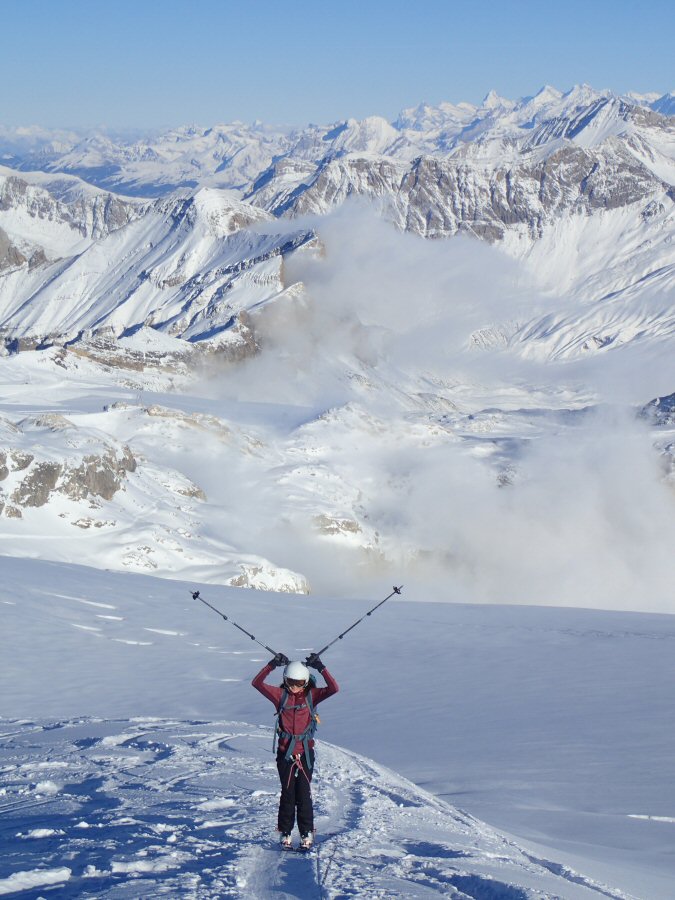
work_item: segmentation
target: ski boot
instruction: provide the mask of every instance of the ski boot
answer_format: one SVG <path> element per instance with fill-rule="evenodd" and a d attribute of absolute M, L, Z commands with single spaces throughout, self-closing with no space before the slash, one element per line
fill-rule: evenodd
<path fill-rule="evenodd" d="M 280 838 L 280 848 L 283 850 L 292 850 L 292 839 L 290 834 L 281 833 Z"/>

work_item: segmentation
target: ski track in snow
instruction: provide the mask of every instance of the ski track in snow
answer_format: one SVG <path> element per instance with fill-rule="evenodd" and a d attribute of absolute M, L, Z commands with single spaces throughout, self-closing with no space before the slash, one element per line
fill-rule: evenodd
<path fill-rule="evenodd" d="M 269 728 L 234 723 L 148 719 L 120 720 L 79 719 L 53 723 L 0 721 L 0 832 L 4 851 L 0 866 L 0 895 L 36 897 L 56 891 L 59 898 L 249 898 L 424 898 L 441 895 L 460 898 L 522 900 L 529 898 L 629 897 L 554 862 L 533 857 L 504 836 L 371 761 L 331 745 L 320 744 L 314 790 L 318 842 L 311 854 L 281 853 L 276 845 L 277 776 Z"/>

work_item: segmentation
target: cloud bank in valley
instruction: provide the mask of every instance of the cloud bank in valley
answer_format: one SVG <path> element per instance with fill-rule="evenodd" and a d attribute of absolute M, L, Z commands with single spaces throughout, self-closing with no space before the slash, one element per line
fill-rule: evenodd
<path fill-rule="evenodd" d="M 520 324 L 573 301 L 537 290 L 523 266 L 493 247 L 469 239 L 435 242 L 400 233 L 356 206 L 348 206 L 319 224 L 322 253 L 298 253 L 286 263 L 286 281 L 304 283 L 302 295 L 267 307 L 256 319 L 264 350 L 218 383 L 218 392 L 229 401 L 263 402 L 303 411 L 307 426 L 278 436 L 280 456 L 305 466 L 309 482 L 312 459 L 316 464 L 316 504 L 343 514 L 350 495 L 352 516 L 378 541 L 368 552 L 356 548 L 357 541 L 319 537 L 312 531 L 310 514 L 278 471 L 257 472 L 243 465 L 230 481 L 229 506 L 252 548 L 308 575 L 315 591 L 362 593 L 388 580 L 406 582 L 412 595 L 459 601 L 539 603 L 610 608 L 675 611 L 675 599 L 669 586 L 670 549 L 675 539 L 675 493 L 647 426 L 635 417 L 636 383 L 632 374 L 643 358 L 642 403 L 668 384 L 660 361 L 630 347 L 586 360 L 530 361 L 508 346 L 508 338 Z M 333 411 L 317 424 L 316 415 Z"/>

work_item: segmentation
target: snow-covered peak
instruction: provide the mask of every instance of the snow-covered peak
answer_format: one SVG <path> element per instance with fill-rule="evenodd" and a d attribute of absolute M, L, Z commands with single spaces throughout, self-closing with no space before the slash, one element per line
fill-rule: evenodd
<path fill-rule="evenodd" d="M 559 99 L 562 97 L 562 92 L 553 86 L 546 84 L 534 95 L 534 99 L 540 102 L 549 102 L 550 100 Z"/>
<path fill-rule="evenodd" d="M 296 128 L 237 122 L 208 126 L 186 125 L 158 133 L 124 135 L 102 130 L 91 133 L 48 132 L 37 129 L 0 129 L 0 160 L 14 167 L 72 173 L 117 193 L 150 198 L 204 187 L 225 188 L 245 197 L 279 175 L 280 182 L 267 188 L 264 196 L 286 210 L 289 196 L 312 181 L 312 172 L 334 158 L 353 154 L 386 156 L 395 161 L 409 161 L 422 156 L 472 158 L 482 166 L 506 157 L 516 161 L 521 153 L 536 148 L 539 157 L 558 151 L 561 139 L 574 139 L 584 146 L 597 146 L 609 137 L 633 131 L 624 125 L 630 108 L 651 108 L 665 115 L 672 115 L 673 95 L 625 95 L 622 99 L 610 92 L 581 83 L 564 93 L 547 84 L 534 94 L 513 102 L 490 90 L 479 107 L 468 103 L 421 103 L 403 110 L 393 124 L 378 116 Z M 642 156 L 656 156 L 650 144 Z M 585 137 L 576 138 L 595 120 Z M 604 105 L 604 122 L 596 118 Z M 550 125 L 535 133 L 548 120 Z"/>
<path fill-rule="evenodd" d="M 517 105 L 520 109 L 526 107 L 530 110 L 533 111 L 557 102 L 563 97 L 563 93 L 554 87 L 549 85 L 545 85 L 532 97 L 523 98 Z"/>
<path fill-rule="evenodd" d="M 507 110 L 512 109 L 515 105 L 514 101 L 502 97 L 492 88 L 483 99 L 481 106 L 481 109 L 490 111 Z"/>
<path fill-rule="evenodd" d="M 434 132 L 451 126 L 455 126 L 467 123 L 476 113 L 477 107 L 468 103 L 453 104 L 448 102 L 442 102 L 435 106 L 425 103 L 421 103 L 417 106 L 402 110 L 395 122 L 394 127 L 400 130 L 408 129 L 419 132 Z"/>
<path fill-rule="evenodd" d="M 598 90 L 585 83 L 574 86 L 568 91 L 563 94 L 562 98 L 567 108 L 572 109 L 576 107 L 587 106 L 601 99 L 607 99 L 614 98 L 614 93 L 609 90 Z"/>
<path fill-rule="evenodd" d="M 658 92 L 649 92 L 643 93 L 630 91 L 624 95 L 626 99 L 632 103 L 644 106 L 650 106 L 658 100 L 662 95 Z"/>
<path fill-rule="evenodd" d="M 375 153 L 380 154 L 385 152 L 400 136 L 398 131 L 384 118 L 377 116 L 371 116 L 362 120 L 350 119 L 333 131 L 334 137 L 330 144 L 334 151 Z"/>
<path fill-rule="evenodd" d="M 273 216 L 261 209 L 253 206 L 240 200 L 235 191 L 212 188 L 202 188 L 193 195 L 192 203 L 198 219 L 206 225 L 210 233 L 216 237 L 222 237 L 257 224 L 272 221 Z"/>
<path fill-rule="evenodd" d="M 655 111 L 667 116 L 675 116 L 675 92 L 670 92 L 654 100 L 651 104 L 651 108 Z"/>

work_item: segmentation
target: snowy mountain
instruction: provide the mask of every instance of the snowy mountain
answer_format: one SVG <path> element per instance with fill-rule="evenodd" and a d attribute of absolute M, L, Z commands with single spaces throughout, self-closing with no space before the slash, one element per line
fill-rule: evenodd
<path fill-rule="evenodd" d="M 675 115 L 675 93 L 671 92 L 653 100 L 650 104 L 650 107 L 654 110 L 664 115 L 671 116 Z"/>
<path fill-rule="evenodd" d="M 419 104 L 391 122 L 376 117 L 297 129 L 237 124 L 130 136 L 0 129 L 0 525 L 3 572 L 0 737 L 1 895 L 41 896 L 52 889 L 81 897 L 194 896 L 387 896 L 668 898 L 672 892 L 672 614 L 672 566 L 675 466 L 675 133 L 667 97 L 548 87 L 514 102 L 491 92 L 481 104 Z M 401 581 L 407 592 L 330 650 L 343 689 L 326 715 L 317 803 L 323 841 L 314 857 L 279 860 L 269 841 L 277 774 L 263 746 L 270 736 L 269 710 L 253 711 L 248 681 L 265 659 L 188 595 L 195 587 L 264 639 L 302 658 L 365 613 L 365 597 Z M 402 706 L 415 731 L 402 736 Z"/>
<path fill-rule="evenodd" d="M 629 142 L 632 136 L 658 145 L 665 134 L 672 156 L 672 96 L 634 95 L 619 96 L 581 84 L 564 93 L 548 85 L 533 95 L 512 102 L 490 91 L 481 105 L 440 103 L 436 108 L 425 104 L 402 111 L 392 124 L 377 116 L 360 121 L 352 119 L 323 126 L 311 125 L 297 129 L 238 123 L 202 128 L 193 125 L 143 137 L 138 135 L 52 133 L 36 128 L 0 128 L 0 161 L 22 171 L 68 172 L 108 190 L 149 197 L 170 193 L 179 188 L 213 187 L 236 190 L 248 196 L 257 182 L 285 178 L 295 169 L 294 185 L 301 191 L 308 186 L 303 174 L 313 181 L 330 161 L 345 156 L 386 157 L 392 161 L 412 163 L 416 158 L 428 156 L 497 163 L 527 161 L 530 151 L 538 147 L 540 159 L 559 150 L 561 138 L 586 149 L 597 146 L 613 134 Z"/>
<path fill-rule="evenodd" d="M 5 389 L 2 518 L 18 553 L 24 534 L 61 533 L 46 552 L 54 559 L 72 559 L 74 525 L 86 523 L 90 558 L 105 558 L 112 568 L 150 568 L 174 577 L 191 568 L 209 566 L 212 580 L 301 591 L 327 584 L 324 558 L 336 553 L 358 572 L 400 567 L 451 572 L 462 596 L 489 598 L 498 588 L 498 573 L 480 564 L 480 536 L 429 527 L 418 510 L 431 471 L 454 497 L 458 488 L 439 460 L 451 452 L 460 467 L 479 460 L 472 476 L 498 486 L 526 485 L 539 464 L 530 449 L 590 434 L 588 411 L 601 418 L 608 403 L 635 411 L 674 390 L 668 360 L 675 327 L 673 311 L 675 133 L 672 119 L 655 111 L 658 97 L 618 96 L 583 85 L 563 93 L 550 86 L 515 102 L 491 92 L 480 105 L 425 104 L 403 111 L 393 124 L 377 117 L 297 130 L 235 124 L 209 129 L 183 128 L 158 136 L 79 135 L 3 129 L 4 156 L 14 166 L 0 169 L 0 325 Z M 641 569 L 662 571 L 647 555 L 613 600 L 611 585 L 598 590 L 596 604 L 630 606 Z M 671 467 L 675 447 L 661 425 L 653 425 L 649 451 L 640 464 Z M 160 197 L 140 199 L 112 193 L 65 172 L 79 172 L 99 183 Z M 519 541 L 509 566 L 525 554 L 526 508 L 517 511 Z M 132 510 L 151 508 L 164 511 L 147 533 Z M 402 476 L 383 439 L 392 433 L 405 457 Z M 250 496 L 265 497 L 260 523 L 247 525 Z M 536 596 L 539 584 L 514 575 L 521 597 Z M 661 586 L 646 602 L 654 609 L 672 608 Z M 575 602 L 563 578 L 552 602 Z M 100 467 L 108 496 L 86 472 Z M 212 471 L 213 459 L 227 460 L 228 477 Z M 602 559 L 613 542 L 600 526 Z M 295 539 L 279 541 L 280 521 Z M 401 234 L 371 218 L 373 210 Z M 417 235 L 456 240 L 419 242 Z M 82 476 L 87 487 L 68 488 Z M 44 171 L 16 171 L 31 164 Z"/>
<path fill-rule="evenodd" d="M 25 265 L 31 270 L 47 263 L 52 259 L 76 254 L 94 241 L 107 235 L 143 214 L 148 205 L 130 201 L 97 189 L 73 177 L 51 177 L 36 172 L 20 178 L 10 169 L 0 166 L 0 273 L 5 269 L 19 269 Z"/>
<path fill-rule="evenodd" d="M 282 260 L 313 241 L 312 227 L 277 225 L 279 217 L 322 217 L 348 200 L 361 199 L 402 230 L 436 238 L 464 234 L 499 243 L 508 254 L 525 261 L 543 287 L 559 286 L 561 269 L 569 287 L 599 299 L 655 278 L 662 279 L 672 263 L 673 187 L 675 172 L 675 124 L 636 103 L 581 86 L 563 95 L 549 87 L 514 104 L 490 94 L 480 109 L 443 106 L 405 111 L 393 127 L 381 119 L 351 120 L 331 130 L 315 128 L 283 136 L 294 144 L 238 191 L 207 188 L 153 202 L 133 201 L 97 190 L 73 177 L 33 174 L 21 178 L 7 168 L 0 171 L 0 323 L 8 346 L 67 342 L 95 329 L 117 336 L 144 325 L 194 343 L 231 343 L 241 353 L 256 343 L 241 315 L 297 289 L 284 278 Z M 568 263 L 567 245 L 584 241 L 584 277 Z M 184 129 L 180 140 L 198 140 L 195 130 Z M 583 334 L 578 345 L 587 346 L 593 335 Z"/>
<path fill-rule="evenodd" d="M 79 338 L 85 331 L 121 336 L 145 325 L 190 342 L 217 339 L 230 346 L 246 345 L 237 315 L 241 310 L 274 298 L 284 293 L 280 273 L 283 255 L 313 238 L 306 230 L 289 234 L 277 228 L 270 216 L 221 192 L 202 190 L 192 197 L 160 201 L 147 207 L 125 227 L 112 227 L 96 241 L 91 234 L 73 234 L 69 217 L 74 214 L 73 204 L 65 204 L 59 215 L 42 215 L 42 210 L 24 215 L 14 207 L 0 218 L 14 246 L 39 247 L 32 250 L 31 261 L 42 250 L 39 264 L 21 259 L 12 261 L 6 252 L 6 270 L 0 288 L 1 325 L 7 340 L 31 338 L 35 346 L 55 340 L 62 344 Z M 26 224 L 21 235 L 13 224 L 17 219 Z"/>
<path fill-rule="evenodd" d="M 573 478 L 586 485 L 598 434 L 606 434 L 617 467 L 597 499 L 597 553 L 586 569 L 592 580 L 603 564 L 625 565 L 603 507 L 626 463 L 616 448 L 630 445 L 654 503 L 654 542 L 618 585 L 600 582 L 590 603 L 601 606 L 673 608 L 665 580 L 637 601 L 643 579 L 664 571 L 660 548 L 673 523 L 653 474 L 671 470 L 675 445 L 662 425 L 643 437 L 629 422 L 639 408 L 674 389 L 668 360 L 673 340 L 673 190 L 653 170 L 667 155 L 671 121 L 643 107 L 583 87 L 563 95 L 550 87 L 516 104 L 491 94 L 480 109 L 423 107 L 403 113 L 397 128 L 377 119 L 294 136 L 300 156 L 281 160 L 269 180 L 259 179 L 249 200 L 232 190 L 205 188 L 151 200 L 126 199 L 62 174 L 0 172 L 4 267 L 0 277 L 0 327 L 7 355 L 0 362 L 6 392 L 2 531 L 12 552 L 24 553 L 26 534 L 52 560 L 104 560 L 112 569 L 152 570 L 174 578 L 197 570 L 203 580 L 289 590 L 327 589 L 333 577 L 347 590 L 375 573 L 405 569 L 436 594 L 442 571 L 462 598 L 489 599 L 502 593 L 500 568 L 511 571 L 513 593 L 537 602 L 546 572 L 562 570 L 548 602 L 575 605 L 579 599 L 552 542 L 536 565 L 521 569 L 528 556 L 530 479 L 557 480 L 555 447 L 588 447 Z M 61 486 L 91 458 L 103 467 L 128 452 L 135 463 L 109 497 L 72 495 Z M 466 131 L 453 154 L 417 157 L 381 155 L 400 135 L 425 142 L 429 128 L 449 134 L 450 123 Z M 465 498 L 464 484 L 473 484 L 495 529 L 514 535 L 514 547 L 485 564 L 480 527 L 466 530 L 482 506 Z M 575 509 L 562 494 L 547 498 L 548 508 L 572 535 L 585 501 L 582 488 Z M 428 518 L 424 507 L 439 485 L 461 513 L 461 519 Z M 358 192 L 400 228 L 396 232 L 356 204 L 326 212 Z M 309 176 L 321 142 L 335 151 L 313 182 Z M 509 510 L 490 491 L 512 486 L 520 501 Z M 515 167 L 489 163 L 499 146 L 521 160 Z M 607 403 L 630 409 L 626 423 L 614 412 L 602 426 Z M 418 237 L 459 233 L 453 241 L 420 241 Z M 24 429 L 36 417 L 62 426 Z M 251 497 L 262 498 L 255 523 L 250 520 Z M 138 526 L 146 509 L 153 509 L 153 527 Z M 15 453 L 33 457 L 24 470 L 14 462 Z M 82 530 L 86 523 L 88 551 L 73 536 Z"/>

